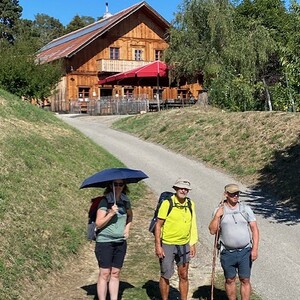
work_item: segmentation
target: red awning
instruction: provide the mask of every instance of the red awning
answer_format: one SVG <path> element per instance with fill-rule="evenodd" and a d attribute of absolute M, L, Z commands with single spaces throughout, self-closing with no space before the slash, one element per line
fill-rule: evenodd
<path fill-rule="evenodd" d="M 124 72 L 113 75 L 106 78 L 97 82 L 101 85 L 106 84 L 132 85 L 137 85 L 154 86 L 158 85 L 163 86 L 169 86 L 168 71 L 168 66 L 163 62 L 159 61 L 155 61 L 146 65 Z"/>

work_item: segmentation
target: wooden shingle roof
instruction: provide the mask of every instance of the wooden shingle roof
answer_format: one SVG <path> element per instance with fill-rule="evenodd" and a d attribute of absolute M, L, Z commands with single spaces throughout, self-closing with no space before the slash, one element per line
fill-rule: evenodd
<path fill-rule="evenodd" d="M 70 58 L 93 41 L 121 22 L 132 14 L 140 10 L 147 14 L 151 18 L 162 27 L 166 29 L 170 26 L 169 22 L 167 21 L 150 6 L 144 1 L 143 1 L 119 12 L 107 18 L 102 19 L 94 23 L 63 36 L 53 40 L 40 49 L 37 55 L 37 58 L 40 63 L 45 63 L 64 58 Z"/>

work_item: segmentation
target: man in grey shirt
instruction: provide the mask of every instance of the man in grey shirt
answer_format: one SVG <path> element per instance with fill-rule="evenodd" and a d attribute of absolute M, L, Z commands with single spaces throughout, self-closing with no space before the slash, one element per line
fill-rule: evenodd
<path fill-rule="evenodd" d="M 223 269 L 225 278 L 225 288 L 229 300 L 237 300 L 236 279 L 237 273 L 240 281 L 240 292 L 242 300 L 250 300 L 251 290 L 250 276 L 251 272 L 252 262 L 257 259 L 258 255 L 259 231 L 254 213 L 249 206 L 239 202 L 240 188 L 235 184 L 229 184 L 225 186 L 224 195 L 225 199 L 214 212 L 214 216 L 209 225 L 209 230 L 212 235 L 220 233 L 220 255 L 221 265 Z"/>

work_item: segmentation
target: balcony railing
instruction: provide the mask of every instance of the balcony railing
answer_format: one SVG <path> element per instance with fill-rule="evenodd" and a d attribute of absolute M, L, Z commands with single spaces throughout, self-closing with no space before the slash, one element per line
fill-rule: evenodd
<path fill-rule="evenodd" d="M 99 60 L 98 61 L 98 72 L 123 72 L 139 67 L 143 66 L 151 62 L 149 61 L 145 61 L 125 60 L 113 60 L 105 59 L 101 59 Z"/>

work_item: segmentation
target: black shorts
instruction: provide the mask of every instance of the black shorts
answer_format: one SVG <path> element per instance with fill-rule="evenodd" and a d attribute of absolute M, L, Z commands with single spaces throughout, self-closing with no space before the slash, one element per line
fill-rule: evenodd
<path fill-rule="evenodd" d="M 108 242 L 102 243 L 96 242 L 95 250 L 95 254 L 100 268 L 112 268 L 112 267 L 120 269 L 122 268 L 126 253 L 127 247 L 127 243 L 125 239 L 124 241 L 120 242 Z"/>

